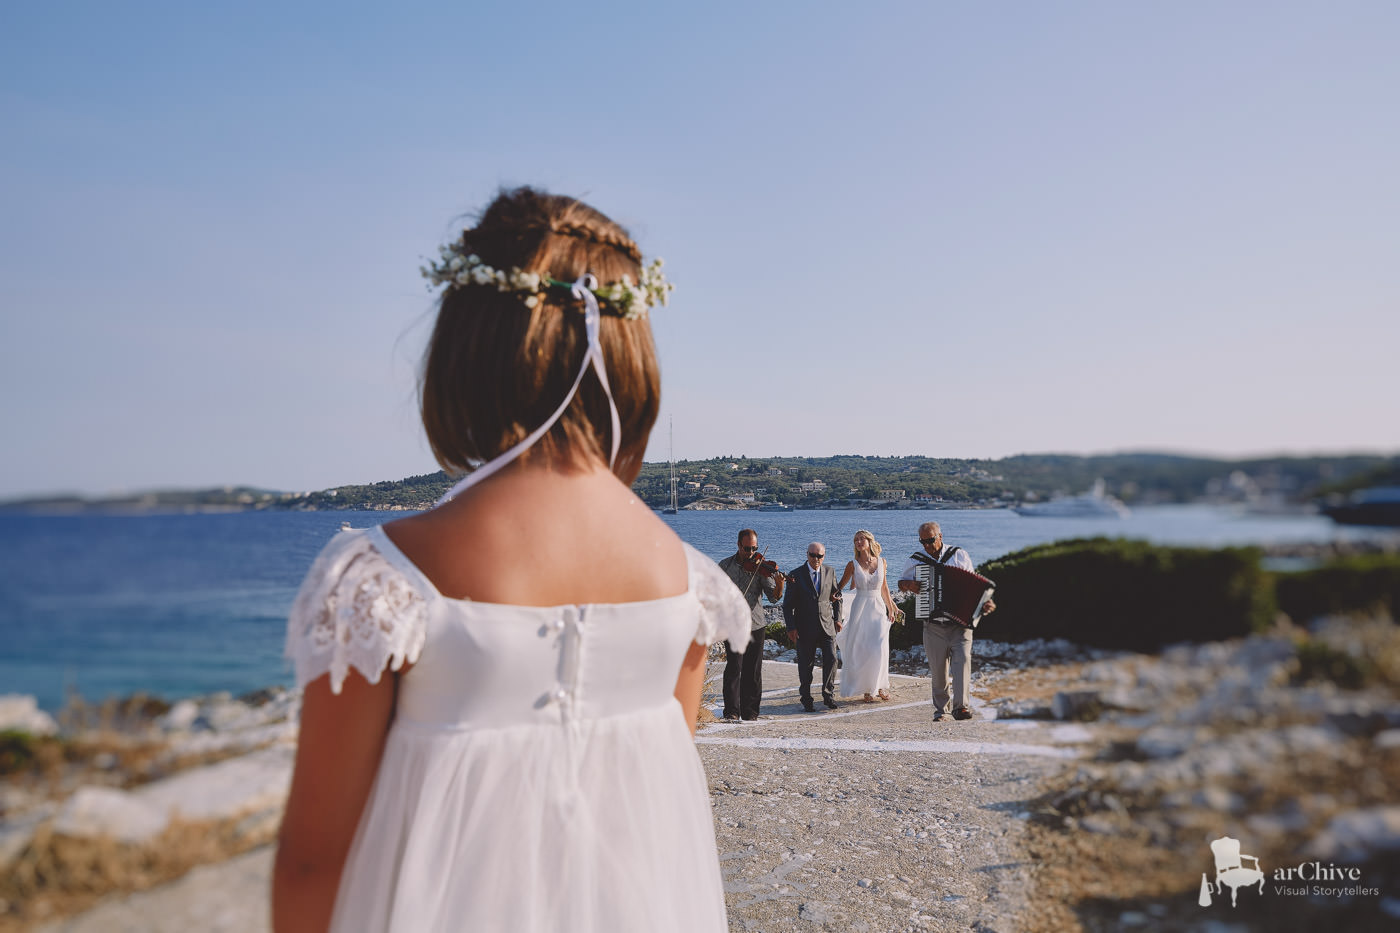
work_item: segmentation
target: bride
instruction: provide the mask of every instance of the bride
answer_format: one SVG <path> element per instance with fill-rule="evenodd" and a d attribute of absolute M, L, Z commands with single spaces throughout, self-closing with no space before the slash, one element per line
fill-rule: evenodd
<path fill-rule="evenodd" d="M 868 530 L 856 531 L 853 542 L 855 559 L 847 564 L 838 587 L 843 590 L 850 582 L 857 594 L 849 611 L 848 622 L 835 638 L 843 660 L 840 695 L 847 698 L 861 693 L 865 701 L 874 701 L 876 693 L 880 700 L 889 700 L 889 628 L 897 613 L 885 579 L 886 566 L 881 554 L 882 547 Z"/>

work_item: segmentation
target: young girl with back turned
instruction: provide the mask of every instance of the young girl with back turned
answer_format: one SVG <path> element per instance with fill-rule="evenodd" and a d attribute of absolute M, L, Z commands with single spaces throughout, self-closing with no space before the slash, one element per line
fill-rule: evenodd
<path fill-rule="evenodd" d="M 709 642 L 748 640 L 749 612 L 741 594 L 715 564 L 680 541 L 631 491 L 659 405 L 659 373 L 647 315 L 670 288 L 620 227 L 584 203 L 523 188 L 503 193 L 424 274 L 444 288 L 422 375 L 421 412 L 431 447 L 445 468 L 468 475 L 435 509 L 370 530 L 340 532 L 318 557 L 293 605 L 286 646 L 305 689 L 296 764 L 274 871 L 273 924 L 278 931 L 723 931 L 727 926 L 707 789 L 692 737 Z"/>

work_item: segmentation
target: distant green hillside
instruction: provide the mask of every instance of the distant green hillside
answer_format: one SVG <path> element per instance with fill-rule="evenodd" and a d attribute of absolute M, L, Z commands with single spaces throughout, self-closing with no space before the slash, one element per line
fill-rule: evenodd
<path fill-rule="evenodd" d="M 823 458 L 773 458 L 723 457 L 676 463 L 679 505 L 752 496 L 757 503 L 778 501 L 808 507 L 853 500 L 920 499 L 939 506 L 997 506 L 1083 492 L 1102 477 L 1108 492 L 1134 505 L 1196 501 L 1296 503 L 1308 501 L 1324 493 L 1400 474 L 1400 456 L 1283 457 L 1235 461 L 1148 453 L 1100 456 L 1024 455 L 994 460 L 843 456 Z M 241 487 L 196 491 L 163 491 L 97 500 L 61 496 L 4 503 L 0 509 L 32 511 L 131 510 L 419 510 L 429 508 L 452 485 L 449 476 L 441 472 L 364 485 L 342 486 L 311 493 L 284 493 Z M 659 509 L 669 500 L 669 464 L 645 463 L 633 488 L 646 503 Z"/>
<path fill-rule="evenodd" d="M 1102 477 L 1109 493 L 1133 504 L 1193 502 L 1199 500 L 1305 502 L 1325 485 L 1388 469 L 1400 469 L 1400 457 L 1361 456 L 1274 458 L 1234 461 L 1149 453 L 1134 453 L 1103 456 L 1024 455 L 994 460 L 975 460 L 902 457 L 759 458 L 724 457 L 676 463 L 681 506 L 702 498 L 753 493 L 757 500 L 812 505 L 832 499 L 877 499 L 901 492 L 906 498 L 929 497 L 949 505 L 995 505 L 1081 493 Z M 633 488 L 650 504 L 660 507 L 669 497 L 669 466 L 665 463 L 647 463 Z"/>

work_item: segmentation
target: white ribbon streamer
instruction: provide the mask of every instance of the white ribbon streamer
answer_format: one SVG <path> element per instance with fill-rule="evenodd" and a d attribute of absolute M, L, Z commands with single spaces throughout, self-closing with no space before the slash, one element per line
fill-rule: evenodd
<path fill-rule="evenodd" d="M 448 502 L 471 486 L 495 473 L 515 459 L 540 439 L 557 422 L 574 398 L 591 364 L 608 399 L 611 418 L 611 446 L 609 469 L 614 467 L 620 444 L 620 418 L 609 384 L 600 340 L 601 314 L 594 291 L 597 287 L 597 279 L 590 273 L 583 273 L 572 286 L 572 296 L 585 302 L 585 327 L 587 346 L 578 374 L 563 401 L 549 418 L 522 440 L 495 458 L 474 470 L 457 483 L 437 502 L 435 507 Z"/>

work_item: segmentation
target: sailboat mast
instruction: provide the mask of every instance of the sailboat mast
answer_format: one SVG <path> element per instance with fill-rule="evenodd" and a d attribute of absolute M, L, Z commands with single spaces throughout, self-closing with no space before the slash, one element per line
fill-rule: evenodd
<path fill-rule="evenodd" d="M 677 495 L 677 487 L 674 456 L 674 420 L 672 415 L 669 419 L 669 448 L 670 470 L 670 508 L 672 512 L 676 512 L 678 508 Z"/>

